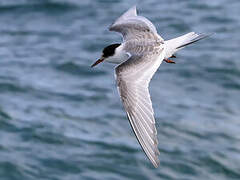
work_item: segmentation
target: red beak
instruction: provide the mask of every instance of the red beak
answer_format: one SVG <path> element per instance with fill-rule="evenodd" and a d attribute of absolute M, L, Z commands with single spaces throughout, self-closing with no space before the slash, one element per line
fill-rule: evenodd
<path fill-rule="evenodd" d="M 90 66 L 93 67 L 100 63 L 104 61 L 104 58 L 99 58 L 101 59 L 98 59 L 95 63 Z"/>

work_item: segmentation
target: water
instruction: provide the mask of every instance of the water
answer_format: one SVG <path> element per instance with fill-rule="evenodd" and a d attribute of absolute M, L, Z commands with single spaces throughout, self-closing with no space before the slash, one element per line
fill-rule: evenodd
<path fill-rule="evenodd" d="M 48 180 L 139 179 L 194 180 L 198 179 L 219 180 L 240 179 L 240 61 L 239 56 L 240 30 L 240 2 L 236 0 L 168 1 L 161 0 L 139 1 L 112 1 L 100 0 L 96 1 L 60 0 L 0 0 L 0 7 L 0 160 L 0 180 Z M 172 38 L 191 31 L 204 32 L 216 32 L 214 36 L 189 47 L 178 53 L 175 65 L 163 63 L 151 82 L 150 88 L 157 124 L 161 165 L 158 169 L 153 168 L 138 144 L 122 108 L 115 85 L 113 70 L 113 65 L 105 63 L 92 70 L 90 66 L 101 54 L 102 48 L 113 42 L 121 42 L 121 37 L 116 33 L 107 31 L 107 27 L 122 13 L 134 4 L 138 4 L 139 13 L 151 19 L 156 26 L 160 34 L 166 39 Z"/>

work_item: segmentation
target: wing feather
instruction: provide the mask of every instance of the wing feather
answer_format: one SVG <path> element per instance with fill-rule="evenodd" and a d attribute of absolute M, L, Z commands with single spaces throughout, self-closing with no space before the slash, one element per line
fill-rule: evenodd
<path fill-rule="evenodd" d="M 118 88 L 121 99 L 131 125 L 134 132 L 143 150 L 149 159 L 155 167 L 158 167 L 159 162 L 158 155 L 160 154 L 158 148 L 157 131 L 155 126 L 155 122 L 153 109 L 148 88 L 150 80 L 160 65 L 163 59 L 164 55 L 164 49 L 155 54 L 150 54 L 149 52 L 144 55 L 132 55 L 129 60 L 128 60 L 116 67 L 115 71 Z"/>
<path fill-rule="evenodd" d="M 142 16 L 139 16 L 137 15 L 136 6 L 134 6 L 127 11 L 114 22 L 109 28 L 110 31 L 115 31 L 120 33 L 123 35 L 124 41 L 131 38 L 140 37 L 140 38 L 144 36 L 146 38 L 157 38 L 161 40 L 163 40 L 157 33 L 157 31 L 155 27 L 150 20 Z"/>
<path fill-rule="evenodd" d="M 157 132 L 155 124 L 154 114 L 148 88 L 150 80 L 160 65 L 165 55 L 164 42 L 162 38 L 158 35 L 155 27 L 147 18 L 137 15 L 136 6 L 134 6 L 117 19 L 110 27 L 109 30 L 118 32 L 122 34 L 124 42 L 123 45 L 125 51 L 131 54 L 129 59 L 118 66 L 117 66 L 115 70 L 117 83 L 120 96 L 132 128 L 143 150 L 154 166 L 158 167 L 159 162 L 158 155 L 160 154 L 158 148 Z"/>

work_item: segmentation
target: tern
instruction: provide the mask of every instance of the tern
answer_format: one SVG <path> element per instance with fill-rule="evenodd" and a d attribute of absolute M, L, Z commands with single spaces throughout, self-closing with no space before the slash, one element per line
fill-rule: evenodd
<path fill-rule="evenodd" d="M 175 63 L 174 61 L 168 58 L 176 58 L 175 53 L 186 46 L 193 43 L 210 36 L 210 34 L 197 34 L 194 31 L 173 39 L 165 41 L 158 33 L 154 25 L 146 18 L 142 16 L 138 16 L 137 13 L 136 6 L 133 6 L 117 19 L 109 28 L 110 31 L 114 31 L 122 34 L 123 40 L 122 44 L 118 43 L 112 44 L 104 48 L 100 59 L 95 62 L 91 67 L 93 67 L 104 61 L 117 64 L 119 65 L 115 69 L 116 80 L 119 94 L 131 126 L 139 143 L 146 155 L 156 169 L 159 165 L 159 159 L 158 157 L 160 153 L 158 149 L 157 131 L 155 125 L 154 110 L 153 112 L 152 104 L 148 88 L 150 81 L 162 62 L 163 61 L 170 63 Z"/>

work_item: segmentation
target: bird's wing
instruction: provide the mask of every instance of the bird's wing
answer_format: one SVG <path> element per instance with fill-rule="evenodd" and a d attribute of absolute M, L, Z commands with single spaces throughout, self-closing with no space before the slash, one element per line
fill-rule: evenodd
<path fill-rule="evenodd" d="M 165 55 L 165 51 L 163 45 L 157 47 L 150 53 L 145 51 L 145 53 L 138 55 L 132 55 L 129 59 L 118 66 L 115 69 L 117 85 L 122 102 L 133 130 L 142 148 L 147 156 L 155 167 L 158 167 L 159 161 L 158 157 L 159 153 L 158 148 L 157 132 L 156 130 L 155 123 L 154 114 L 148 88 L 150 80 L 160 65 Z"/>
<path fill-rule="evenodd" d="M 163 40 L 157 33 L 157 31 L 154 25 L 146 18 L 142 16 L 139 16 L 137 15 L 136 6 L 134 6 L 127 11 L 114 22 L 109 28 L 110 31 L 115 31 L 121 33 L 123 36 L 124 41 L 134 38 L 143 36 L 152 36 L 161 40 Z"/>

